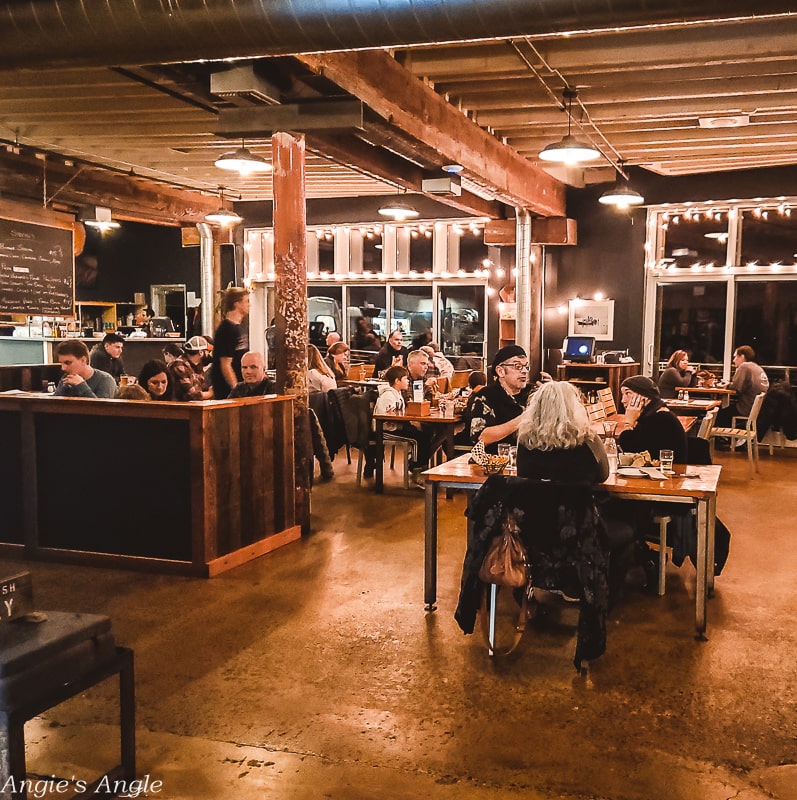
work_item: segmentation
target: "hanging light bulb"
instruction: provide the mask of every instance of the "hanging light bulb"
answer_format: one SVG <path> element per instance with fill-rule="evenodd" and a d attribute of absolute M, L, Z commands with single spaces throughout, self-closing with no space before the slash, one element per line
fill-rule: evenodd
<path fill-rule="evenodd" d="M 273 168 L 271 164 L 263 158 L 253 153 L 246 148 L 243 138 L 241 147 L 234 151 L 226 153 L 219 157 L 215 162 L 215 166 L 219 168 L 231 171 L 237 171 L 240 175 L 244 176 L 256 173 L 262 173 L 271 172 Z"/>
<path fill-rule="evenodd" d="M 419 211 L 407 203 L 397 199 L 397 200 L 386 202 L 378 209 L 378 213 L 384 216 L 390 217 L 396 221 L 400 222 L 409 219 L 413 219 L 419 216 Z"/>
<path fill-rule="evenodd" d="M 573 100 L 577 97 L 577 91 L 566 87 L 563 91 L 563 100 L 568 104 L 566 109 L 568 124 L 567 135 L 558 142 L 547 145 L 539 154 L 539 158 L 545 161 L 572 165 L 597 159 L 602 155 L 591 143 L 580 140 L 576 137 L 571 135 L 572 111 Z"/>
<path fill-rule="evenodd" d="M 224 188 L 220 186 L 220 208 L 217 210 L 205 216 L 205 221 L 223 226 L 237 224 L 242 222 L 242 218 L 232 210 L 224 208 Z"/>
<path fill-rule="evenodd" d="M 599 202 L 605 205 L 614 206 L 619 209 L 626 209 L 631 206 L 638 205 L 644 203 L 644 197 L 628 185 L 628 181 L 623 171 L 624 161 L 620 160 L 617 166 L 617 176 L 615 185 L 610 189 L 603 193 L 599 198 Z"/>

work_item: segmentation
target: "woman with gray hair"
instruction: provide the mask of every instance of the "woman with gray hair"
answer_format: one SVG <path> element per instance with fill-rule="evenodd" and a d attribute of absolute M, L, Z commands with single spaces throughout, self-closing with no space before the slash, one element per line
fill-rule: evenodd
<path fill-rule="evenodd" d="M 552 381 L 541 385 L 533 394 L 521 416 L 518 431 L 517 473 L 520 477 L 595 484 L 604 481 L 610 472 L 603 441 L 591 431 L 588 417 L 578 389 L 568 382 Z"/>

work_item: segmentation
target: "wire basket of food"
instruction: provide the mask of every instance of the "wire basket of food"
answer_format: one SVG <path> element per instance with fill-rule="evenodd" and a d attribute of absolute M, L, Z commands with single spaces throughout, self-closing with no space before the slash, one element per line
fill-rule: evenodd
<path fill-rule="evenodd" d="M 489 475 L 496 474 L 500 474 L 507 466 L 510 460 L 506 456 L 494 455 L 488 454 L 480 464 L 485 474 Z"/>

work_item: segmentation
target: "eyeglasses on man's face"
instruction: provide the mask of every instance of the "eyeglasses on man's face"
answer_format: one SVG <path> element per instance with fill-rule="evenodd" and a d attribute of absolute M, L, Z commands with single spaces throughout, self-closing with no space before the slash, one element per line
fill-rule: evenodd
<path fill-rule="evenodd" d="M 527 372 L 531 369 L 528 363 L 514 362 L 504 362 L 499 366 L 508 367 L 514 369 L 518 371 L 523 371 Z"/>

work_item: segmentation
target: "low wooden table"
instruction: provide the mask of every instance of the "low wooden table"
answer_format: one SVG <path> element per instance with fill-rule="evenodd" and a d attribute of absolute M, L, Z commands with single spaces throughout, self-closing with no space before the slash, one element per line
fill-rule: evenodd
<path fill-rule="evenodd" d="M 119 675 L 120 740 L 120 763 L 95 781 L 83 783 L 83 790 L 68 796 L 75 798 L 107 796 L 96 791 L 103 785 L 113 786 L 118 779 L 129 784 L 135 777 L 135 704 L 133 651 L 115 645 L 110 630 L 110 620 L 106 616 L 48 611 L 43 622 L 29 622 L 23 619 L 4 623 L 0 629 L 0 787 L 15 786 L 11 791 L 0 790 L 2 800 L 24 800 L 27 795 L 24 789 L 17 791 L 27 777 L 24 730 L 25 722 L 114 675 Z"/>
<path fill-rule="evenodd" d="M 452 438 L 456 424 L 461 421 L 463 415 L 456 413 L 449 417 L 442 416 L 438 410 L 434 409 L 430 414 L 424 415 L 405 412 L 399 413 L 393 412 L 386 414 L 374 414 L 376 440 L 375 491 L 382 494 L 384 490 L 384 423 L 402 421 L 439 425 L 450 425 Z"/>
<path fill-rule="evenodd" d="M 697 553 L 695 607 L 695 624 L 696 638 L 704 641 L 706 626 L 706 601 L 713 589 L 714 579 L 714 536 L 717 488 L 722 467 L 713 465 L 676 465 L 674 476 L 663 480 L 653 480 L 647 477 L 624 477 L 614 473 L 603 483 L 595 486 L 595 491 L 604 491 L 619 499 L 688 504 L 697 506 Z M 437 500 L 440 488 L 453 488 L 478 490 L 486 479 L 483 469 L 470 463 L 470 455 L 466 454 L 423 472 L 426 481 L 425 512 L 424 584 L 424 603 L 427 611 L 436 611 L 438 526 Z"/>

